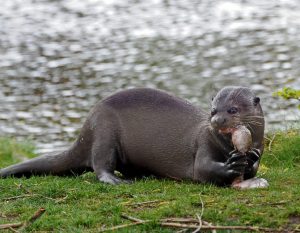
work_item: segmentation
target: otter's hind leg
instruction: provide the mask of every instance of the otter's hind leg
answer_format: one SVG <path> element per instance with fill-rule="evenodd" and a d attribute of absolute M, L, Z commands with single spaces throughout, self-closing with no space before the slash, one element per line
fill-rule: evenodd
<path fill-rule="evenodd" d="M 94 142 L 92 148 L 92 165 L 95 172 L 97 176 L 98 180 L 105 183 L 114 184 L 126 183 L 126 181 L 119 178 L 113 174 L 116 168 L 118 152 L 117 151 L 117 141 L 115 136 L 112 130 L 106 129 L 103 134 L 97 136 L 97 141 Z"/>

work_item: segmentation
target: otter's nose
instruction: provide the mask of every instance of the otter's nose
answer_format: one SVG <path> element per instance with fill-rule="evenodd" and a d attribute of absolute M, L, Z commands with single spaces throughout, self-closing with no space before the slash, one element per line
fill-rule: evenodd
<path fill-rule="evenodd" d="M 211 120 L 211 124 L 213 127 L 214 128 L 220 128 L 224 126 L 227 121 L 227 119 L 221 116 L 218 116 L 216 115 L 212 117 Z"/>

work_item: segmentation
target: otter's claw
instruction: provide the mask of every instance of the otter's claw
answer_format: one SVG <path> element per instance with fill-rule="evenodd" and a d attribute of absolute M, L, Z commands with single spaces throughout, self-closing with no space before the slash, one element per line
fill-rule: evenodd
<path fill-rule="evenodd" d="M 227 159 L 226 164 L 229 164 L 237 161 L 241 162 L 239 161 L 246 161 L 246 157 L 242 154 L 238 152 L 238 153 L 231 154 L 233 155 Z"/>
<path fill-rule="evenodd" d="M 259 150 L 255 148 L 252 149 L 248 152 L 246 153 L 248 165 L 251 167 L 253 166 L 253 164 L 257 162 L 260 158 L 261 154 L 260 150 Z"/>
<path fill-rule="evenodd" d="M 239 151 L 235 149 L 236 150 L 231 151 L 229 154 L 230 158 L 231 157 L 235 154 L 239 153 Z"/>

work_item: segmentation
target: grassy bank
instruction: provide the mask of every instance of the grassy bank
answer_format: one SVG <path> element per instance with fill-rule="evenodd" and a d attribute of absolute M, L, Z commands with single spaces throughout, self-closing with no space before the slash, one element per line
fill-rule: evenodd
<path fill-rule="evenodd" d="M 27 220 L 41 207 L 46 209 L 45 214 L 25 229 L 29 231 L 77 232 L 97 232 L 101 229 L 123 224 L 133 223 L 120 215 L 131 216 L 145 220 L 153 220 L 147 223 L 122 228 L 117 232 L 173 232 L 182 228 L 175 229 L 170 227 L 161 226 L 161 219 L 172 217 L 191 217 L 195 219 L 202 214 L 202 219 L 214 225 L 227 226 L 255 226 L 282 229 L 300 229 L 300 135 L 298 131 L 288 133 L 277 133 L 274 139 L 270 134 L 270 140 L 266 140 L 266 147 L 260 170 L 258 175 L 265 178 L 271 183 L 269 189 L 262 189 L 242 191 L 229 188 L 221 188 L 210 185 L 201 185 L 188 182 L 178 182 L 170 180 L 159 180 L 152 178 L 144 179 L 137 181 L 133 184 L 116 186 L 106 185 L 98 182 L 92 172 L 79 177 L 33 177 L 29 179 L 0 179 L 0 224 L 8 223 L 23 222 Z M 20 159 L 21 154 L 31 157 L 33 149 L 31 145 L 18 143 L 5 139 L 0 139 L 0 167 L 13 163 Z M 247 232 L 243 230 L 233 232 Z M 216 232 L 229 232 L 219 230 Z"/>

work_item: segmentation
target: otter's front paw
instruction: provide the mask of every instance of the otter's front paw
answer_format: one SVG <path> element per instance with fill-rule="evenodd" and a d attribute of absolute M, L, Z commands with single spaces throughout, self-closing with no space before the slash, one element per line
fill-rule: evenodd
<path fill-rule="evenodd" d="M 252 149 L 246 153 L 246 159 L 247 157 L 248 166 L 246 167 L 251 167 L 260 159 L 261 153 L 259 149 L 254 148 Z"/>
<path fill-rule="evenodd" d="M 239 152 L 235 151 L 234 151 L 230 153 L 230 156 L 224 164 L 226 171 L 226 172 L 229 177 L 229 178 L 233 179 L 235 178 L 243 175 L 245 171 L 246 166 L 248 165 L 246 156 Z"/>
<path fill-rule="evenodd" d="M 261 154 L 260 150 L 253 148 L 255 149 L 253 149 L 246 153 L 246 157 L 248 165 L 246 166 L 244 175 L 244 179 L 248 179 L 254 177 L 257 171 L 258 167 L 258 163 L 261 156 Z"/>

